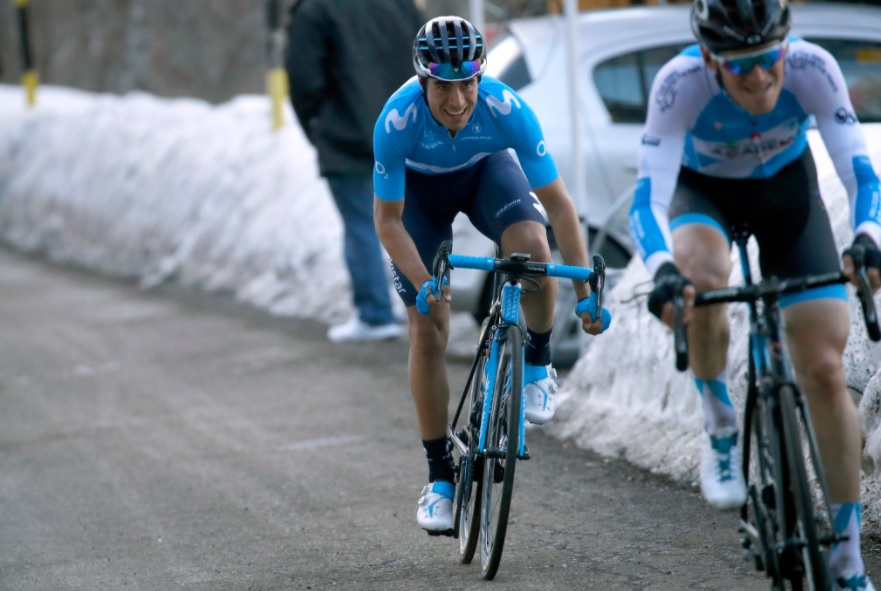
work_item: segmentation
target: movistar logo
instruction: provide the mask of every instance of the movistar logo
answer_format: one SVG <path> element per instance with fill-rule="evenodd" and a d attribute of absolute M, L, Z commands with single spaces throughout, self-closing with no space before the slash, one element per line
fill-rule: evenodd
<path fill-rule="evenodd" d="M 511 91 L 506 89 L 502 94 L 504 100 L 502 102 L 494 96 L 487 96 L 486 101 L 490 111 L 494 117 L 497 117 L 496 111 L 502 115 L 509 115 L 513 109 L 512 105 L 516 105 L 518 109 L 521 108 L 521 103 Z"/>
<path fill-rule="evenodd" d="M 410 118 L 415 122 L 417 114 L 416 113 L 415 103 L 409 106 L 403 116 L 399 112 L 397 109 L 392 109 L 386 117 L 385 126 L 386 133 L 391 133 L 391 124 L 399 131 L 404 130 Z"/>

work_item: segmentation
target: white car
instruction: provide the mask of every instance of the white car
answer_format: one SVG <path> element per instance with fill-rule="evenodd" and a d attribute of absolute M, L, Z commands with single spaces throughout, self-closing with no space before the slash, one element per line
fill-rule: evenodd
<path fill-rule="evenodd" d="M 582 163 L 573 162 L 570 117 L 565 16 L 553 15 L 508 21 L 493 44 L 488 57 L 487 73 L 513 87 L 530 104 L 541 122 L 547 143 L 570 192 L 576 187 L 575 174 L 584 175 L 587 193 L 581 201 L 592 251 L 602 253 L 611 272 L 607 286 L 613 285 L 615 271 L 627 265 L 634 251 L 628 230 L 627 219 L 637 167 L 637 157 L 650 87 L 657 70 L 683 48 L 695 42 L 689 26 L 690 5 L 670 5 L 582 12 L 578 16 L 579 54 L 577 66 L 580 98 L 581 144 L 585 153 Z M 862 122 L 881 122 L 881 8 L 865 5 L 793 4 L 793 33 L 823 46 L 839 59 L 858 115 Z M 574 311 L 574 292 L 569 281 L 559 281 L 560 291 L 552 350 L 555 365 L 572 365 L 591 338 L 582 333 Z M 491 283 L 484 272 L 459 270 L 452 276 L 452 309 L 467 312 L 481 320 L 485 315 Z M 493 252 L 493 244 L 474 229 L 463 214 L 454 223 L 454 252 L 489 257 Z"/>

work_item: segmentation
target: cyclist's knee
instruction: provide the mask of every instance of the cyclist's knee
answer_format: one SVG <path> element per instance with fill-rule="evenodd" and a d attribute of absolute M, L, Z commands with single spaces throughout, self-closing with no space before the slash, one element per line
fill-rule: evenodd
<path fill-rule="evenodd" d="M 411 349 L 417 353 L 428 355 L 438 355 L 442 357 L 445 353 L 449 337 L 448 322 L 437 322 L 429 316 L 410 315 L 410 321 L 408 325 L 408 335 Z"/>
<path fill-rule="evenodd" d="M 542 224 L 532 221 L 525 221 L 516 223 L 508 227 L 502 235 L 502 246 L 507 256 L 516 253 L 528 253 L 532 261 L 546 262 L 550 261 L 550 249 L 545 228 Z"/>
<path fill-rule="evenodd" d="M 834 395 L 846 389 L 846 379 L 840 355 L 830 348 L 824 351 L 816 351 L 806 359 L 801 359 L 795 369 L 800 381 L 804 384 L 804 389 L 809 393 L 817 393 L 823 400 L 828 396 Z"/>
<path fill-rule="evenodd" d="M 727 287 L 729 283 L 730 267 L 711 264 L 701 264 L 691 263 L 682 267 L 682 273 L 695 285 L 695 290 L 699 293 L 705 291 L 720 289 Z"/>

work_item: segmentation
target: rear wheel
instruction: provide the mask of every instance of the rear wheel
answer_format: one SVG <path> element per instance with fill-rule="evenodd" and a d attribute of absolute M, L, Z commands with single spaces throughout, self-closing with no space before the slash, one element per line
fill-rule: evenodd
<path fill-rule="evenodd" d="M 493 388 L 493 397 L 487 425 L 481 496 L 481 521 L 480 525 L 481 539 L 482 574 L 485 579 L 491 579 L 495 576 L 501 559 L 507 527 L 520 439 L 522 380 L 522 334 L 519 326 L 509 326 L 503 338 Z"/>
<path fill-rule="evenodd" d="M 469 420 L 464 428 L 468 441 L 468 453 L 461 458 L 457 495 L 459 544 L 461 560 L 465 565 L 472 561 L 479 540 L 480 528 L 480 515 L 482 484 L 483 460 L 477 449 L 484 394 L 487 382 L 485 373 L 487 358 L 487 349 L 482 346 L 469 390 L 468 400 Z"/>

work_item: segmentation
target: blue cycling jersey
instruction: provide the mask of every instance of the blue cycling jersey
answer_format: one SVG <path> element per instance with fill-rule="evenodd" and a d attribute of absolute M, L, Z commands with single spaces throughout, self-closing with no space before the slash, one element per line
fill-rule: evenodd
<path fill-rule="evenodd" d="M 782 92 L 775 108 L 765 115 L 752 115 L 735 103 L 721 85 L 717 76 L 705 63 L 697 45 L 690 46 L 664 66 L 655 77 L 649 101 L 649 109 L 640 151 L 638 181 L 630 216 L 631 233 L 652 276 L 663 263 L 673 260 L 668 213 L 681 166 L 712 177 L 739 179 L 759 179 L 772 177 L 788 164 L 799 158 L 808 145 L 806 132 L 814 119 L 837 172 L 849 194 L 854 231 L 866 233 L 881 245 L 881 195 L 878 178 L 872 167 L 840 67 L 829 53 L 815 44 L 791 37 L 785 61 L 785 74 Z"/>
<path fill-rule="evenodd" d="M 399 200 L 404 198 L 406 167 L 424 174 L 443 174 L 467 168 L 489 155 L 509 148 L 513 149 L 530 184 L 534 188 L 546 185 L 558 177 L 557 169 L 547 149 L 539 123 L 532 110 L 512 88 L 489 76 L 483 76 L 478 86 L 478 98 L 468 124 L 452 138 L 447 129 L 436 121 L 431 114 L 418 81 L 415 77 L 405 84 L 388 100 L 377 121 L 374 131 L 374 190 L 377 197 L 384 200 Z"/>

